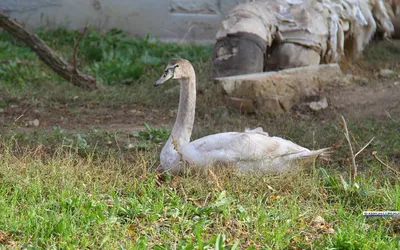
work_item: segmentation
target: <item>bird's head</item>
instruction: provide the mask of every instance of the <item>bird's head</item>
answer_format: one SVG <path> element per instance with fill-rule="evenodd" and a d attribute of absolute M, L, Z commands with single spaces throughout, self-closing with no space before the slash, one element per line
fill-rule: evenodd
<path fill-rule="evenodd" d="M 171 60 L 165 69 L 163 75 L 154 83 L 154 87 L 164 83 L 170 79 L 176 79 L 178 80 L 187 79 L 192 76 L 193 73 L 194 75 L 194 70 L 191 64 L 188 60 L 176 58 Z"/>

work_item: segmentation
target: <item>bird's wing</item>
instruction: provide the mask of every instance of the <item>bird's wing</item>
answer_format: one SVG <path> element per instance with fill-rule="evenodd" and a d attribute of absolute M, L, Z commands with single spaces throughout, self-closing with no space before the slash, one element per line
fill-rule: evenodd
<path fill-rule="evenodd" d="M 245 132 L 253 132 L 264 133 L 268 134 L 266 131 L 265 133 L 262 127 L 258 127 L 254 129 L 246 128 L 245 127 Z"/>
<path fill-rule="evenodd" d="M 207 136 L 191 142 L 181 148 L 181 151 L 185 160 L 191 163 L 195 163 L 198 165 L 206 165 L 215 162 L 237 162 L 241 160 L 256 160 L 267 157 L 268 158 L 274 158 L 279 156 L 309 150 L 291 142 L 278 137 L 270 137 L 266 132 L 253 131 L 248 132 L 231 132 L 215 134 Z"/>

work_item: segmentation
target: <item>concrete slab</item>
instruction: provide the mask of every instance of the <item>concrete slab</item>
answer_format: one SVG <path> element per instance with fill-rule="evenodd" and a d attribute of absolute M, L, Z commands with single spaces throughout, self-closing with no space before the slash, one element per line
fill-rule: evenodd
<path fill-rule="evenodd" d="M 336 81 L 344 76 L 338 64 L 326 64 L 324 65 L 311 66 L 294 68 L 280 71 L 241 75 L 219 78 L 215 78 L 215 83 L 220 85 L 223 91 L 228 97 L 239 98 L 247 100 L 252 100 L 255 109 L 277 112 L 288 111 L 295 104 L 300 102 L 319 95 L 319 90 L 324 88 L 325 85 Z M 234 107 L 239 105 L 235 103 Z M 249 105 L 247 101 L 247 106 Z"/>
<path fill-rule="evenodd" d="M 0 11 L 5 12 L 32 28 L 44 26 L 48 28 L 53 28 L 64 27 L 74 29 L 81 29 L 88 24 L 102 31 L 108 30 L 112 28 L 119 28 L 135 36 L 142 37 L 148 34 L 156 38 L 167 41 L 186 42 L 193 41 L 211 43 L 215 43 L 215 35 L 223 18 L 228 12 L 232 8 L 239 2 L 245 2 L 245 0 L 133 0 L 19 0 L 0 0 Z"/>

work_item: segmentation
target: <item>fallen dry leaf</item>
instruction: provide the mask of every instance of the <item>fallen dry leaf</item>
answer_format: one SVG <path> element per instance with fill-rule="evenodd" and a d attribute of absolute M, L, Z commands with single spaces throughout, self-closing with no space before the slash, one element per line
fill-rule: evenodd
<path fill-rule="evenodd" d="M 269 197 L 271 199 L 269 200 L 275 201 L 280 199 L 280 196 L 275 196 L 273 195 Z"/>

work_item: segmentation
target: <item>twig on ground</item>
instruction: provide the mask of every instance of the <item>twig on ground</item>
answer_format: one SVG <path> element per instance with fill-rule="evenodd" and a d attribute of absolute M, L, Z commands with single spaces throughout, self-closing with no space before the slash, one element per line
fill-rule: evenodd
<path fill-rule="evenodd" d="M 203 206 L 207 206 L 206 205 L 211 193 L 208 193 L 203 203 Z"/>
<path fill-rule="evenodd" d="M 352 171 L 351 176 L 354 181 L 356 174 L 357 176 L 357 166 L 355 160 L 355 156 L 353 150 L 349 133 L 347 126 L 347 124 L 345 119 L 342 115 L 341 117 L 343 121 L 343 125 L 345 132 L 344 134 L 347 141 L 349 145 L 351 155 L 352 159 Z"/>
<path fill-rule="evenodd" d="M 0 12 L 0 27 L 11 34 L 15 38 L 23 42 L 35 52 L 39 58 L 56 73 L 68 81 L 77 86 L 89 89 L 102 89 L 102 87 L 97 84 L 96 78 L 90 75 L 84 74 L 77 72 L 76 65 L 72 65 L 65 60 L 61 57 L 41 39 L 35 34 L 31 32 L 26 29 L 17 21 L 5 15 Z M 74 53 L 76 54 L 76 48 Z M 77 42 L 76 45 L 77 48 Z"/>
<path fill-rule="evenodd" d="M 393 122 L 394 120 L 390 113 L 386 110 L 385 109 L 385 113 Z"/>
<path fill-rule="evenodd" d="M 378 159 L 377 152 L 378 151 L 373 151 L 372 154 L 375 159 L 381 164 L 387 168 L 392 171 L 398 176 L 400 176 L 400 172 L 391 167 L 387 164 L 383 162 L 379 157 Z"/>
<path fill-rule="evenodd" d="M 82 33 L 75 42 L 73 49 L 73 64 L 75 72 L 78 73 L 77 60 L 77 58 L 78 46 L 83 37 L 86 35 L 88 29 L 88 25 L 86 25 Z"/>
<path fill-rule="evenodd" d="M 162 186 L 162 184 L 159 179 L 160 179 L 161 174 L 160 176 L 160 174 L 156 172 L 155 177 L 155 181 L 158 186 Z"/>
<path fill-rule="evenodd" d="M 116 144 L 116 145 L 118 148 L 119 152 L 121 152 L 121 149 L 118 142 L 117 135 L 118 132 L 116 131 L 114 134 L 114 140 Z"/>
<path fill-rule="evenodd" d="M 217 189 L 220 193 L 221 191 L 222 193 L 223 189 L 220 185 L 217 177 L 214 172 L 210 169 L 208 170 L 211 176 L 216 184 Z"/>
<path fill-rule="evenodd" d="M 185 201 L 188 201 L 188 197 L 186 193 L 182 184 L 183 183 L 180 183 L 180 187 L 184 195 L 185 199 Z"/>
<path fill-rule="evenodd" d="M 355 158 L 366 148 L 368 147 L 375 138 L 374 136 L 368 143 L 355 154 L 354 157 Z"/>
<path fill-rule="evenodd" d="M 24 116 L 24 113 L 22 114 L 15 119 L 13 123 L 14 126 L 15 124 L 20 118 Z"/>

